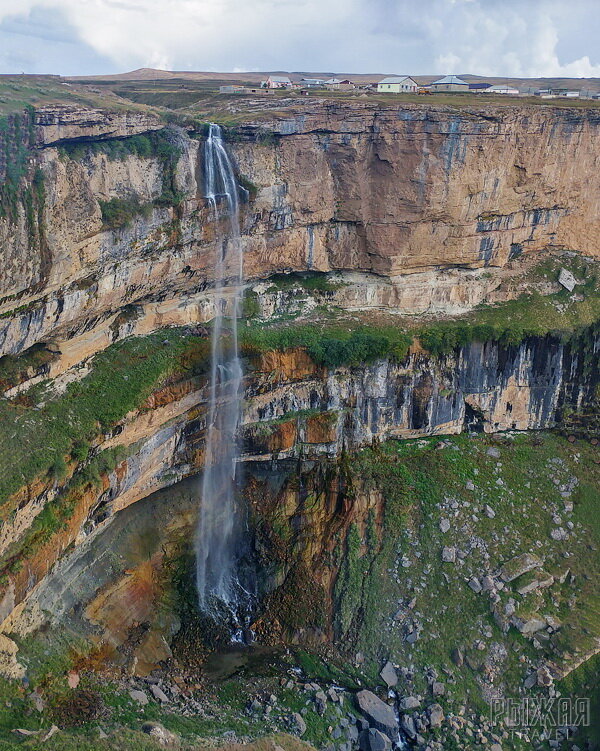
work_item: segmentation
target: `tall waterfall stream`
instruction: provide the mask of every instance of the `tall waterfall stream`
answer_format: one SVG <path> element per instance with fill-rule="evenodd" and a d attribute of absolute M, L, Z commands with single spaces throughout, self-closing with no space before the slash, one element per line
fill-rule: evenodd
<path fill-rule="evenodd" d="M 253 598 L 252 577 L 242 571 L 248 545 L 245 533 L 245 511 L 238 497 L 239 449 L 237 433 L 241 418 L 243 373 L 238 347 L 238 323 L 243 297 L 243 258 L 240 235 L 238 186 L 232 163 L 227 153 L 219 126 L 211 123 L 204 150 L 205 189 L 215 227 L 220 228 L 220 214 L 226 210 L 228 231 L 217 229 L 215 272 L 215 311 L 212 334 L 212 345 L 204 468 L 201 490 L 201 505 L 196 542 L 196 554 L 198 601 L 201 610 L 219 619 L 226 618 L 236 627 L 240 626 Z"/>

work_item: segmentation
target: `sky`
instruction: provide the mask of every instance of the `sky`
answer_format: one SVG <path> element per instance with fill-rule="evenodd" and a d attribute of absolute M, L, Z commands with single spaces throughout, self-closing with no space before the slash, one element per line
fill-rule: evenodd
<path fill-rule="evenodd" d="M 356 73 L 436 74 L 467 73 L 489 76 L 539 77 L 543 76 L 600 77 L 600 0 L 0 0 L 0 73 L 51 73 L 75 75 L 123 72 L 146 66 L 170 70 L 240 71 L 284 70 Z"/>

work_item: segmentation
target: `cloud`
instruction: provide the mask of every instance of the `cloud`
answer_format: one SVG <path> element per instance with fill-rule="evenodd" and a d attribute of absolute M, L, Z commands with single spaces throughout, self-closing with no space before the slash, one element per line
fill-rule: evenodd
<path fill-rule="evenodd" d="M 51 73 L 76 74 L 82 71 L 110 71 L 114 69 L 114 64 L 110 57 L 99 54 L 95 48 L 82 41 L 76 28 L 70 23 L 66 12 L 59 8 L 51 8 L 35 6 L 27 13 L 12 14 L 4 13 L 0 4 L 0 72 L 26 73 Z"/>
<path fill-rule="evenodd" d="M 129 0 L 20 0 L 17 11 L 13 0 L 0 0 L 0 69 L 10 73 L 17 62 L 29 70 L 89 73 L 148 67 L 195 70 L 279 70 L 356 72 L 441 73 L 459 72 L 489 75 L 539 76 L 600 76 L 600 56 L 596 42 L 600 29 L 600 15 L 597 0 L 572 0 L 568 4 L 558 0 L 247 0 Z"/>

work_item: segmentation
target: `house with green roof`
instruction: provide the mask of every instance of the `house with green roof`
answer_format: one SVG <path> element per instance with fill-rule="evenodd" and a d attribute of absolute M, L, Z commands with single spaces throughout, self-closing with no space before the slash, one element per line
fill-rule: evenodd
<path fill-rule="evenodd" d="M 455 75 L 448 75 L 436 81 L 435 81 L 429 85 L 429 90 L 432 92 L 458 92 L 462 91 L 467 92 L 469 91 L 469 84 L 457 76 Z"/>

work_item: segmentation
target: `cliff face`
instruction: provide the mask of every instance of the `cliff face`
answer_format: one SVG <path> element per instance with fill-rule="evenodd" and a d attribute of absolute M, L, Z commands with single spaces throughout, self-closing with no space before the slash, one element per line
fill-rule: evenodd
<path fill-rule="evenodd" d="M 600 377 L 598 366 L 599 340 L 593 338 L 567 345 L 552 337 L 527 340 L 519 346 L 502 346 L 496 343 L 473 343 L 447 356 L 433 357 L 423 352 L 412 354 L 402 363 L 383 361 L 373 365 L 327 372 L 314 366 L 298 367 L 298 357 L 266 356 L 260 365 L 258 385 L 250 387 L 255 396 L 247 401 L 245 420 L 250 437 L 254 425 L 264 434 L 266 421 L 272 420 L 272 433 L 282 429 L 286 416 L 295 421 L 294 413 L 305 411 L 333 412 L 328 441 L 307 441 L 311 443 L 330 443 L 332 452 L 337 455 L 343 447 L 354 447 L 391 437 L 413 438 L 425 435 L 459 433 L 466 429 L 491 433 L 504 430 L 544 429 L 555 425 L 561 409 L 578 409 L 593 402 Z"/>
<path fill-rule="evenodd" d="M 477 111 L 411 107 L 383 108 L 368 104 L 305 104 L 305 110 L 260 119 L 231 130 L 230 147 L 250 190 L 243 230 L 246 277 L 259 280 L 277 271 L 334 269 L 376 275 L 368 292 L 351 284 L 345 305 L 376 304 L 405 312 L 466 310 L 489 296 L 498 283 L 488 268 L 499 269 L 519 253 L 555 246 L 596 255 L 599 218 L 596 141 L 600 124 L 594 112 L 519 108 Z M 93 330 L 99 342 L 115 336 L 108 332 L 120 308 L 139 304 L 140 309 L 129 331 L 211 317 L 210 282 L 214 265 L 214 234 L 204 204 L 200 139 L 181 129 L 169 129 L 167 139 L 180 154 L 167 176 L 165 162 L 158 153 L 111 155 L 110 150 L 74 151 L 73 146 L 156 131 L 161 124 L 143 115 L 41 110 L 35 118 L 35 152 L 43 172 L 44 198 L 35 217 L 22 209 L 15 218 L 0 220 L 5 272 L 0 279 L 0 353 L 16 353 L 39 341 L 72 339 L 77 359 L 77 334 Z M 129 222 L 113 230 L 103 223 L 99 201 L 134 198 L 144 210 L 133 211 Z M 164 197 L 165 177 L 179 200 L 176 209 Z M 38 224 L 43 231 L 35 243 L 30 239 Z M 441 269 L 454 269 L 448 277 Z"/>
<path fill-rule="evenodd" d="M 423 352 L 410 354 L 401 362 L 383 360 L 371 365 L 325 369 L 315 364 L 302 349 L 259 356 L 246 379 L 242 432 L 243 446 L 242 460 L 257 476 L 268 477 L 273 461 L 335 459 L 344 453 L 394 438 L 415 438 L 475 431 L 536 430 L 554 427 L 561 414 L 593 403 L 600 380 L 598 357 L 600 342 L 595 334 L 587 334 L 567 345 L 554 337 L 530 339 L 517 346 L 474 343 L 446 356 L 434 357 Z M 40 592 L 50 597 L 48 574 L 70 544 L 82 549 L 65 562 L 66 570 L 90 563 L 89 545 L 113 544 L 90 541 L 111 538 L 113 526 L 124 510 L 159 490 L 169 488 L 184 478 L 196 475 L 202 468 L 207 392 L 204 376 L 176 381 L 156 391 L 141 406 L 112 427 L 94 447 L 94 454 L 120 447 L 126 455 L 103 475 L 101 483 L 71 490 L 68 482 L 52 480 L 31 483 L 13 498 L 14 512 L 4 523 L 0 543 L 4 564 L 2 612 L 5 630 L 27 633 L 47 620 L 42 610 L 55 614 L 68 613 L 70 605 L 57 601 L 50 607 L 39 608 Z M 64 526 L 30 554 L 19 545 L 46 506 L 64 497 L 74 506 Z M 199 501 L 198 479 L 186 491 L 188 542 Z M 16 555 L 27 556 L 27 567 L 12 568 Z M 343 515 L 336 523 L 346 527 L 350 518 Z M 287 516 L 289 503 L 281 501 L 281 513 Z M 94 593 L 101 590 L 104 579 L 100 576 Z M 315 536 L 315 550 L 325 544 Z M 170 503 L 166 490 L 162 502 Z"/>
<path fill-rule="evenodd" d="M 0 217 L 0 241 L 5 269 L 0 278 L 0 355 L 24 355 L 0 361 L 1 417 L 15 429 L 4 433 L 0 453 L 6 467 L 0 538 L 0 670 L 18 677 L 25 672 L 10 635 L 23 639 L 43 627 L 68 628 L 96 645 L 111 645 L 111 657 L 142 675 L 170 654 L 170 641 L 181 625 L 171 591 L 174 560 L 188 554 L 198 507 L 198 475 L 204 462 L 207 332 L 200 324 L 214 316 L 213 266 L 224 239 L 210 218 L 203 192 L 202 131 L 169 126 L 146 115 L 58 109 L 38 110 L 24 141 L 34 157 L 23 167 L 20 200 Z M 528 447 L 505 456 L 512 474 L 485 465 L 490 434 L 552 428 L 571 412 L 583 412 L 598 399 L 600 341 L 595 327 L 565 336 L 550 333 L 502 338 L 492 325 L 433 354 L 415 337 L 405 351 L 327 367 L 295 343 L 246 352 L 242 462 L 264 598 L 256 630 L 265 640 L 330 641 L 382 656 L 382 644 L 372 634 L 386 626 L 401 657 L 406 660 L 427 619 L 440 626 L 435 604 L 428 600 L 420 614 L 406 604 L 426 587 L 416 579 L 375 601 L 369 598 L 374 576 L 419 566 L 411 535 L 421 525 L 427 530 L 418 550 L 441 582 L 441 537 L 429 527 L 452 515 L 460 532 L 469 576 L 494 575 L 515 547 L 539 546 L 556 568 L 576 532 L 579 577 L 588 561 L 588 518 L 568 516 L 569 482 L 552 463 L 552 451 L 563 452 L 575 479 L 581 466 L 575 451 L 550 441 L 544 460 L 557 477 L 552 486 L 517 463 Z M 248 113 L 243 125 L 228 128 L 228 142 L 240 173 L 245 273 L 264 321 L 306 316 L 326 301 L 330 318 L 349 311 L 450 315 L 516 297 L 524 290 L 553 295 L 552 314 L 565 314 L 565 330 L 580 326 L 570 318 L 572 301 L 582 307 L 586 326 L 597 320 L 592 257 L 599 256 L 600 189 L 597 165 L 600 120 L 593 112 L 528 108 L 471 110 L 305 102 L 279 112 Z M 394 475 L 400 462 L 375 452 L 366 466 L 360 449 L 393 440 L 465 433 L 482 433 L 474 466 L 453 465 L 461 437 L 443 467 L 434 454 L 414 456 L 413 475 Z M 538 251 L 557 247 L 586 255 L 573 294 L 558 297 L 556 280 L 528 278 Z M 321 297 L 279 287 L 270 277 L 279 272 L 331 272 Z M 501 545 L 493 527 L 475 527 L 493 504 L 500 493 L 509 543 Z M 533 527 L 544 529 L 544 541 L 530 533 L 522 487 L 527 481 L 542 489 Z M 319 618 L 290 618 L 299 591 Z M 115 350 L 116 341 L 143 336 L 146 348 Z M 502 633 L 514 625 L 498 607 L 491 611 Z M 416 465 L 431 461 L 435 496 Z M 585 638 L 577 647 L 583 660 L 596 646 Z M 478 472 L 487 478 L 470 510 Z M 476 607 L 479 630 L 491 604 Z M 456 566 L 452 586 L 465 585 Z M 365 618 L 368 608 L 385 619 Z"/>
<path fill-rule="evenodd" d="M 309 214 L 306 230 L 310 240 L 301 244 L 312 249 L 310 258 L 299 250 L 299 259 L 318 268 L 359 268 L 391 276 L 439 267 L 503 266 L 511 253 L 553 245 L 575 249 L 595 249 L 594 228 L 598 228 L 599 210 L 596 192 L 574 165 L 596 160 L 595 135 L 600 124 L 597 115 L 554 110 L 549 118 L 548 112 L 515 108 L 492 111 L 453 111 L 420 108 L 382 109 L 352 104 L 352 110 L 334 105 L 279 122 L 273 129 L 282 135 L 276 162 L 268 149 L 260 162 L 254 149 L 236 148 L 241 168 L 260 186 L 268 184 L 267 176 L 277 169 L 287 187 L 269 193 L 280 203 L 268 207 L 271 226 L 294 229 L 301 214 Z M 347 232 L 345 248 L 339 242 Z"/>

